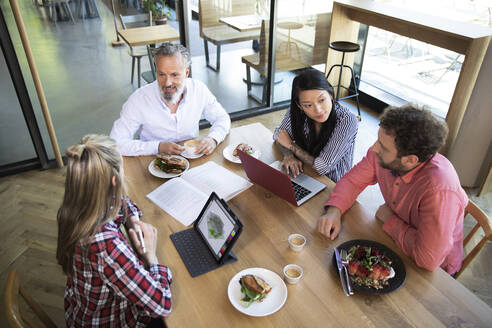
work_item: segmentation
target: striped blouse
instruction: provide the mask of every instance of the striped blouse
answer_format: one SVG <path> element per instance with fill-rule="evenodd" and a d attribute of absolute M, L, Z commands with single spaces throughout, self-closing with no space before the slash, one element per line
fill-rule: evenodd
<path fill-rule="evenodd" d="M 358 129 L 358 122 L 356 116 L 347 109 L 336 102 L 333 108 L 336 112 L 337 116 L 336 124 L 333 132 L 329 140 L 314 161 L 313 168 L 321 175 L 326 175 L 332 180 L 336 182 L 348 171 L 352 168 L 353 164 L 354 143 Z M 273 139 L 277 140 L 279 130 L 286 130 L 293 140 L 293 135 L 290 118 L 290 108 L 286 113 L 280 125 L 274 130 Z M 309 130 L 307 121 L 304 126 L 305 135 L 308 136 Z"/>

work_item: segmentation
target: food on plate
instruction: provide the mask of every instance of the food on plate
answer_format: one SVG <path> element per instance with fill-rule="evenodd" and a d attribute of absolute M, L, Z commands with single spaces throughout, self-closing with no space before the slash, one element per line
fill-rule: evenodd
<path fill-rule="evenodd" d="M 166 173 L 182 173 L 186 168 L 187 164 L 186 160 L 183 159 L 178 157 L 162 154 L 157 154 L 157 156 L 154 162 L 155 167 L 161 170 Z"/>
<path fill-rule="evenodd" d="M 239 282 L 241 286 L 241 291 L 245 296 L 240 300 L 249 303 L 245 306 L 248 307 L 255 301 L 258 302 L 262 302 L 265 298 L 272 288 L 269 284 L 259 277 L 254 275 L 248 274 L 240 278 Z"/>
<path fill-rule="evenodd" d="M 244 152 L 249 155 L 252 155 L 254 152 L 253 147 L 249 145 L 244 143 L 240 143 L 233 151 L 233 156 L 239 158 L 238 151 L 239 150 Z"/>
<path fill-rule="evenodd" d="M 389 284 L 388 280 L 394 276 L 394 271 L 391 266 L 392 262 L 387 256 L 375 247 L 371 247 L 356 245 L 350 248 L 346 259 L 348 262 L 348 270 L 354 282 L 360 285 L 377 289 L 381 289 Z"/>

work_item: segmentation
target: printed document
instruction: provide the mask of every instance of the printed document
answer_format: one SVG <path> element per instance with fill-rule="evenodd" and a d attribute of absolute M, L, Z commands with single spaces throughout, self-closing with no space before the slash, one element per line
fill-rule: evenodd
<path fill-rule="evenodd" d="M 213 191 L 221 198 L 228 201 L 241 192 L 253 185 L 250 182 L 214 162 L 210 161 L 204 164 L 186 171 L 179 177 L 171 179 L 163 184 L 147 195 L 148 198 L 173 217 L 186 226 L 188 226 L 196 220 L 210 195 Z"/>

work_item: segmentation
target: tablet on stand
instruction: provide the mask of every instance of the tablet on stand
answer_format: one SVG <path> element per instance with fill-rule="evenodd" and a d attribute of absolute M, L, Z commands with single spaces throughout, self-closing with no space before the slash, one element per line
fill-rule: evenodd
<path fill-rule="evenodd" d="M 170 237 L 188 270 L 191 276 L 194 277 L 216 269 L 224 265 L 237 261 L 237 257 L 230 251 L 238 238 L 242 230 L 243 225 L 239 219 L 229 207 L 225 201 L 219 198 L 215 192 L 212 192 L 199 216 L 194 222 L 193 227 L 170 235 Z"/>

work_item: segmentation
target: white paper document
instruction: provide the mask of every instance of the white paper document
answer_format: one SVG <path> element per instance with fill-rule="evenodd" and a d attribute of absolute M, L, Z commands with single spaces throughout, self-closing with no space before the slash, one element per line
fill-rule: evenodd
<path fill-rule="evenodd" d="M 171 179 L 163 184 L 147 195 L 149 199 L 184 225 L 188 226 L 196 220 L 212 191 L 215 191 L 219 197 L 228 200 L 250 187 L 252 184 L 248 181 L 234 173 L 211 161 L 187 171 L 180 177 Z"/>

